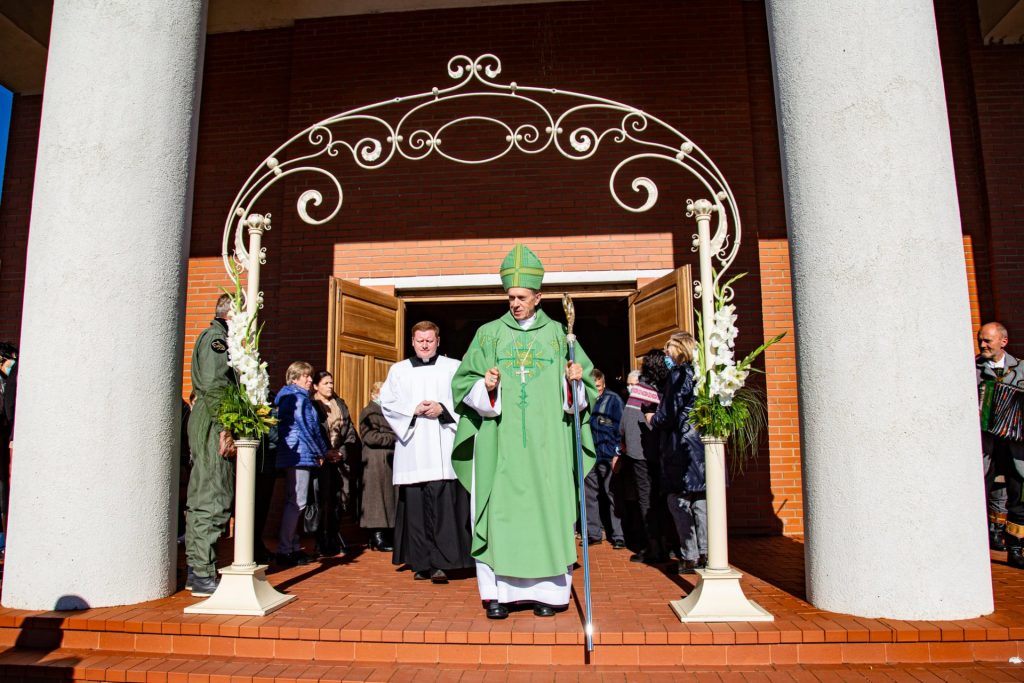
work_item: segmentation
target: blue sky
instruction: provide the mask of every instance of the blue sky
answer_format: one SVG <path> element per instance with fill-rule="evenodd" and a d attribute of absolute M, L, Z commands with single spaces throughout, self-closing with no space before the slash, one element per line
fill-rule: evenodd
<path fill-rule="evenodd" d="M 2 192 L 4 171 L 8 138 L 11 108 L 11 105 L 13 97 L 11 92 L 2 86 L 0 86 L 0 200 L 2 200 Z"/>

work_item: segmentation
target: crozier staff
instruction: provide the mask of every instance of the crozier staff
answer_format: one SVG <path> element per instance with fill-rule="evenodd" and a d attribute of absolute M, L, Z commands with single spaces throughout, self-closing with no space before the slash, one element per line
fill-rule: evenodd
<path fill-rule="evenodd" d="M 453 464 L 462 484 L 473 493 L 473 556 L 476 560 L 478 587 L 488 618 L 501 619 L 508 616 L 507 603 L 533 603 L 536 616 L 551 616 L 568 605 L 576 550 L 574 527 L 577 517 L 577 497 L 573 405 L 583 412 L 596 396 L 589 359 L 577 345 L 575 362 L 570 362 L 565 327 L 549 318 L 539 307 L 543 267 L 536 255 L 524 245 L 516 245 L 501 264 L 501 279 L 508 296 L 509 312 L 478 330 L 452 382 L 457 411 L 463 416 L 456 436 Z M 589 471 L 595 459 L 590 429 L 585 421 L 581 433 L 584 469 Z M 571 392 L 569 383 L 574 381 L 579 391 Z"/>

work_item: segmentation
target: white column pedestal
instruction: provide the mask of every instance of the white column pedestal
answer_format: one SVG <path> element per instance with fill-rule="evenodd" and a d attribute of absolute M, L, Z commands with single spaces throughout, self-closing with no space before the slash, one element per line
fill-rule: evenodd
<path fill-rule="evenodd" d="M 294 600 L 296 596 L 283 594 L 270 585 L 265 576 L 266 565 L 257 565 L 253 560 L 254 514 L 255 505 L 255 455 L 259 440 L 236 440 L 237 453 L 235 494 L 236 500 L 236 515 L 234 545 L 234 563 L 229 567 L 219 570 L 221 578 L 214 595 L 199 603 L 185 608 L 184 612 L 192 614 L 225 614 L 263 616 Z"/>
<path fill-rule="evenodd" d="M 190 614 L 224 614 L 254 616 L 263 616 L 278 609 L 297 597 L 280 593 L 267 581 L 265 574 L 268 565 L 257 565 L 250 568 L 227 567 L 219 570 L 221 577 L 218 587 L 214 594 L 202 602 L 185 608 L 184 612 Z"/>
<path fill-rule="evenodd" d="M 684 598 L 670 602 L 670 606 L 683 623 L 694 622 L 766 622 L 773 621 L 774 617 L 755 602 L 746 598 L 740 585 L 741 573 L 731 568 L 726 570 L 700 569 L 696 570 L 700 578 L 697 585 L 691 593 Z"/>
<path fill-rule="evenodd" d="M 672 601 L 670 605 L 682 622 L 772 621 L 774 617 L 758 605 L 745 597 L 740 581 L 742 574 L 731 568 L 728 563 L 728 541 L 726 495 L 725 441 L 721 439 L 704 438 L 708 537 L 708 568 L 696 570 L 700 578 L 694 590 L 683 599 Z"/>

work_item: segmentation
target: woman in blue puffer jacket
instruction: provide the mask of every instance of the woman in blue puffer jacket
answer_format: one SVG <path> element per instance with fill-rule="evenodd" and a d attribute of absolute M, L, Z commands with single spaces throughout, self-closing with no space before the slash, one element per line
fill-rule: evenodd
<path fill-rule="evenodd" d="M 707 566 L 707 519 L 704 447 L 699 434 L 688 420 L 695 398 L 695 381 L 693 364 L 696 342 L 692 334 L 681 332 L 672 335 L 665 346 L 666 361 L 671 367 L 670 374 L 664 388 L 662 400 L 650 423 L 652 428 L 661 432 L 662 454 L 662 490 L 667 492 L 668 506 L 676 526 L 681 545 L 680 573 L 693 573 L 694 568 Z"/>
<path fill-rule="evenodd" d="M 306 510 L 312 472 L 318 468 L 329 454 L 329 449 L 321 433 L 319 418 L 311 401 L 309 390 L 312 384 L 312 365 L 304 362 L 294 362 L 288 368 L 286 374 L 286 384 L 277 394 L 274 402 L 278 412 L 278 443 L 276 461 L 277 468 L 285 470 L 286 482 L 286 501 L 282 515 L 276 561 L 280 566 L 289 567 L 309 563 L 313 558 L 305 554 L 300 547 L 297 525 Z"/>

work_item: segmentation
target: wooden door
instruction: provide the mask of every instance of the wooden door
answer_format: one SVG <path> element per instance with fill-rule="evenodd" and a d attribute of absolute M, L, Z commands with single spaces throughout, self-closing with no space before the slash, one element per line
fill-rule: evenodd
<path fill-rule="evenodd" d="M 355 419 L 369 400 L 370 388 L 375 381 L 384 381 L 390 367 L 401 358 L 403 343 L 404 306 L 400 299 L 341 279 L 330 278 L 329 329 L 327 367 L 334 377 L 336 393 L 345 400 Z"/>
<path fill-rule="evenodd" d="M 653 349 L 660 349 L 672 334 L 679 331 L 694 332 L 694 324 L 691 269 L 687 264 L 645 286 L 630 297 L 629 304 L 630 343 L 632 369 L 639 369 L 644 354 Z"/>

